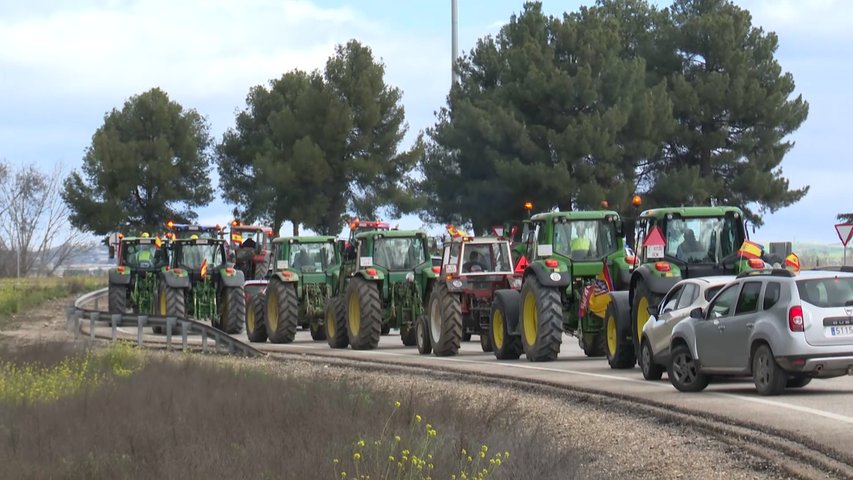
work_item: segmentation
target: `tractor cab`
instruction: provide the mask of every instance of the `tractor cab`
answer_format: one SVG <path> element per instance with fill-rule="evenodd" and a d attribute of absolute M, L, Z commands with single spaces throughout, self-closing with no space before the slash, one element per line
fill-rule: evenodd
<path fill-rule="evenodd" d="M 509 244 L 508 240 L 492 237 L 483 237 L 477 238 L 465 236 L 451 238 L 445 245 L 442 257 L 442 275 L 449 277 L 464 279 L 479 277 L 491 277 L 507 275 L 513 275 L 513 267 Z"/>
<path fill-rule="evenodd" d="M 252 225 L 241 225 L 238 220 L 233 220 L 230 226 L 229 245 L 237 268 L 244 272 L 246 279 L 262 279 L 266 277 L 270 267 L 272 252 L 272 242 L 273 232 L 271 228 Z"/>
<path fill-rule="evenodd" d="M 143 271 L 156 271 L 168 264 L 169 260 L 167 250 L 163 247 L 163 242 L 158 238 L 150 238 L 146 233 L 139 237 L 125 237 L 120 239 L 117 253 L 119 265 L 129 267 Z"/>
<path fill-rule="evenodd" d="M 208 273 L 212 273 L 220 267 L 226 266 L 227 262 L 225 243 L 223 239 L 189 237 L 174 240 L 171 245 L 173 252 L 171 265 L 173 269 L 182 269 L 190 273 L 192 277 L 204 278 Z"/>

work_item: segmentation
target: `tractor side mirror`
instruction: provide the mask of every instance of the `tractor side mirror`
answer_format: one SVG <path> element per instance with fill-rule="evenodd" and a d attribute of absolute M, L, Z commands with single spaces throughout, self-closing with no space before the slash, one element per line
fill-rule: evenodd
<path fill-rule="evenodd" d="M 625 228 L 624 227 L 624 221 L 616 221 L 615 224 L 616 231 L 617 237 L 623 237 L 624 235 Z"/>
<path fill-rule="evenodd" d="M 704 318 L 704 313 L 702 308 L 701 307 L 697 307 L 690 311 L 690 318 L 696 319 L 700 320 Z"/>

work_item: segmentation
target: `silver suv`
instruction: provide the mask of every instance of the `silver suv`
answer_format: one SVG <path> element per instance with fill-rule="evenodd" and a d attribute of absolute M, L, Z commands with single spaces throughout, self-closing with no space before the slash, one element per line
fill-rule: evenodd
<path fill-rule="evenodd" d="M 814 378 L 829 378 L 853 373 L 853 273 L 825 271 L 804 271 L 796 275 L 786 269 L 745 272 L 717 294 L 705 309 L 697 308 L 673 329 L 668 373 L 671 383 L 680 391 L 700 391 L 708 385 L 709 375 L 752 376 L 757 390 L 761 395 L 778 395 L 788 388 L 802 388 Z"/>

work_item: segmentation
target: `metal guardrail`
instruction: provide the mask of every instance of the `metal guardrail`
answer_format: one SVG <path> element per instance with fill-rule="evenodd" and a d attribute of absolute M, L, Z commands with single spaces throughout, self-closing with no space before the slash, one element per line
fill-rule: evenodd
<path fill-rule="evenodd" d="M 207 353 L 211 348 L 208 341 L 213 340 L 212 353 L 227 353 L 255 357 L 266 356 L 263 352 L 217 329 L 209 324 L 191 319 L 179 319 L 175 317 L 167 317 L 127 313 L 121 314 L 113 314 L 99 310 L 100 305 L 108 295 L 108 287 L 80 296 L 67 310 L 67 327 L 78 335 L 82 334 L 81 328 L 87 320 L 91 340 L 96 338 L 95 329 L 99 322 L 111 325 L 111 341 L 118 339 L 118 327 L 135 327 L 137 332 L 137 344 L 142 347 L 145 327 L 159 327 L 164 329 L 166 348 L 170 351 L 174 349 L 173 340 L 176 327 L 180 327 L 181 349 L 186 352 L 189 348 L 188 335 L 195 333 L 201 334 L 201 348 L 203 353 Z"/>

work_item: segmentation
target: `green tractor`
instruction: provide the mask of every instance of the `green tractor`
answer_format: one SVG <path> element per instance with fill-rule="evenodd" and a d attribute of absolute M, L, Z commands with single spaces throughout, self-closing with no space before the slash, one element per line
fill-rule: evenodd
<path fill-rule="evenodd" d="M 111 259 L 118 257 L 117 266 L 109 271 L 108 305 L 110 313 L 125 313 L 130 309 L 133 313 L 147 314 L 151 315 L 155 313 L 154 304 L 158 287 L 159 273 L 162 267 L 168 265 L 168 255 L 159 238 L 152 238 L 147 234 L 143 233 L 141 237 L 124 237 L 120 235 L 116 235 L 108 240 L 108 245 Z"/>
<path fill-rule="evenodd" d="M 677 207 L 646 210 L 640 214 L 637 224 L 637 248 L 640 264 L 631 274 L 627 291 L 612 293 L 605 318 L 608 333 L 607 358 L 612 368 L 632 368 L 640 351 L 639 343 L 643 327 L 650 316 L 650 306 L 653 310 L 673 285 L 682 279 L 704 276 L 733 275 L 746 271 L 767 268 L 761 246 L 749 241 L 742 211 L 738 207 L 720 206 L 716 207 Z"/>
<path fill-rule="evenodd" d="M 404 345 L 413 347 L 416 343 L 416 323 L 425 311 L 425 304 L 440 267 L 432 265 L 426 232 L 389 230 L 386 223 L 378 222 L 355 222 L 351 223 L 351 235 L 343 254 L 343 260 L 331 297 L 326 304 L 325 315 L 325 325 L 327 341 L 332 348 L 345 348 L 349 345 L 358 350 L 376 348 L 381 335 L 389 333 L 392 328 L 398 328 Z"/>
<path fill-rule="evenodd" d="M 490 314 L 490 329 L 493 350 L 497 359 L 517 359 L 523 352 L 530 361 L 548 361 L 556 359 L 559 354 L 563 332 L 576 336 L 586 355 L 591 357 L 603 355 L 606 343 L 603 319 L 609 290 L 627 288 L 633 260 L 626 255 L 622 232 L 622 223 L 617 212 L 606 210 L 539 213 L 531 217 L 523 255 L 515 266 L 515 271 L 523 271 L 521 292 L 509 289 L 496 291 Z"/>
<path fill-rule="evenodd" d="M 160 315 L 181 318 L 192 317 L 198 320 L 208 320 L 215 327 L 229 334 L 240 333 L 245 320 L 246 308 L 244 292 L 244 274 L 227 262 L 226 242 L 224 238 L 213 235 L 193 235 L 186 237 L 179 231 L 175 239 L 170 242 L 171 258 L 171 265 L 163 268 L 158 296 L 158 311 Z"/>
<path fill-rule="evenodd" d="M 326 304 L 339 274 L 341 259 L 340 252 L 334 236 L 300 236 L 298 237 L 281 237 L 273 240 L 273 273 L 266 288 L 262 320 L 256 320 L 257 329 L 263 328 L 270 341 L 274 343 L 288 343 L 294 341 L 297 326 L 310 329 L 313 340 L 325 340 L 325 329 L 323 323 Z M 260 338 L 253 325 L 253 332 L 246 331 L 251 338 Z"/>

